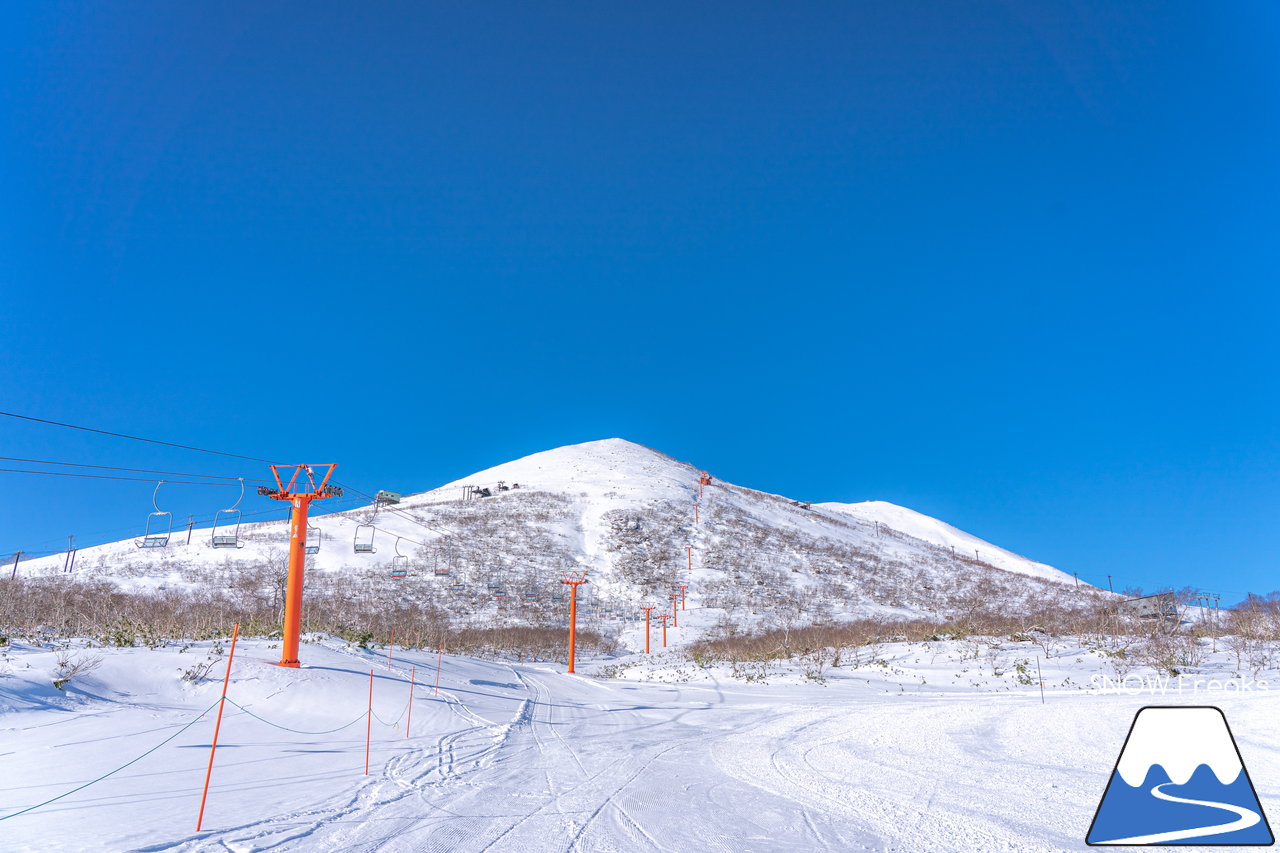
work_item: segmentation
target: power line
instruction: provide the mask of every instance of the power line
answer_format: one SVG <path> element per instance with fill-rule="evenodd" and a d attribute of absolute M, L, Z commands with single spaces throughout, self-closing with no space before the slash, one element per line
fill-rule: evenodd
<path fill-rule="evenodd" d="M 245 482 L 260 483 L 274 482 L 270 480 L 235 477 L 220 475 L 208 475 L 185 472 L 160 471 L 156 470 L 65 462 L 46 460 L 9 457 L 0 457 L 0 461 L 21 462 L 35 464 L 53 465 L 104 470 L 177 476 L 196 477 L 206 479 L 216 479 L 232 481 L 241 480 Z"/>
<path fill-rule="evenodd" d="M 20 414 L 0 411 L 0 416 L 3 416 L 101 434 L 105 435 L 211 454 L 271 464 L 269 460 L 197 447 L 119 433 L 110 431 L 64 423 Z"/>
<path fill-rule="evenodd" d="M 89 474 L 85 473 L 44 471 L 33 470 L 0 468 L 0 472 L 7 473 L 34 474 L 39 475 L 129 481 L 150 482 L 156 482 L 154 478 L 123 477 L 119 476 Z M 223 487 L 229 484 L 223 482 L 166 480 L 165 483 L 178 484 L 203 485 L 211 486 L 215 485 Z"/>

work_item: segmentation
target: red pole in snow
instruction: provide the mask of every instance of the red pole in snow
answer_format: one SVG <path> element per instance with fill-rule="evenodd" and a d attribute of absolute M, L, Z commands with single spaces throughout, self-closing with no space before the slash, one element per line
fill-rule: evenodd
<path fill-rule="evenodd" d="M 691 545 L 687 545 L 687 553 L 688 569 L 691 573 Z"/>
<path fill-rule="evenodd" d="M 568 661 L 567 672 L 571 674 L 575 673 L 576 631 L 576 596 L 579 586 L 586 581 L 587 570 L 562 570 L 563 584 L 569 585 L 571 590 L 570 605 Z"/>
<path fill-rule="evenodd" d="M 672 593 L 670 597 L 672 602 L 673 612 L 672 610 L 673 627 L 678 627 L 678 610 L 677 606 L 678 600 L 678 594 Z"/>
<path fill-rule="evenodd" d="M 371 737 L 373 679 L 374 673 L 372 668 L 370 671 L 369 692 L 367 716 L 366 750 L 365 765 L 365 775 L 368 775 L 369 758 Z"/>
<path fill-rule="evenodd" d="M 211 750 L 197 822 L 197 832 L 201 831 L 202 821 L 216 748 L 229 679 L 236 641 L 238 637 L 238 622 L 233 629 L 233 636 L 230 648 L 222 693 L 219 702 L 214 734 L 212 739 Z"/>
<path fill-rule="evenodd" d="M 650 655 L 650 623 L 651 613 L 655 606 L 651 604 L 646 604 L 641 606 L 645 612 L 646 638 L 645 653 Z"/>
<path fill-rule="evenodd" d="M 685 593 L 688 586 L 684 584 L 679 584 L 680 594 L 680 609 L 685 611 Z"/>
<path fill-rule="evenodd" d="M 444 640 L 442 637 L 440 644 L 438 658 L 437 674 L 435 684 L 435 691 L 434 695 L 438 697 L 438 691 L 444 646 Z"/>
<path fill-rule="evenodd" d="M 412 707 L 414 688 L 416 676 L 416 665 L 411 668 L 411 687 L 409 696 L 408 711 L 408 717 L 406 727 L 406 732 L 405 737 L 408 738 L 410 734 L 412 715 Z"/>
<path fill-rule="evenodd" d="M 658 618 L 662 621 L 663 627 L 663 647 L 667 648 L 667 625 L 670 617 L 664 614 Z"/>
<path fill-rule="evenodd" d="M 694 507 L 695 505 L 695 524 L 699 523 L 699 504 L 695 502 Z"/>

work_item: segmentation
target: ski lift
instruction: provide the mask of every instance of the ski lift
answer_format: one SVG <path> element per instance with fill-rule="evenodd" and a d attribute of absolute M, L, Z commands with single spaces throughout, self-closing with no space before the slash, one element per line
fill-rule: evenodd
<path fill-rule="evenodd" d="M 499 589 L 492 592 L 494 599 L 499 599 L 504 598 L 506 594 L 504 590 Z"/>
<path fill-rule="evenodd" d="M 135 540 L 135 545 L 142 548 L 165 547 L 168 543 L 172 529 L 172 516 L 171 512 L 159 510 L 156 500 L 159 488 L 165 482 L 162 480 L 157 482 L 157 486 L 153 494 L 153 506 L 156 510 L 148 515 L 144 532 L 144 537 L 140 540 Z"/>
<path fill-rule="evenodd" d="M 372 525 L 368 525 L 358 524 L 354 535 L 353 546 L 355 553 L 377 553 L 373 543 L 376 530 Z M 362 531 L 367 531 L 367 541 L 362 541 Z"/>
<path fill-rule="evenodd" d="M 397 537 L 395 543 L 395 548 L 396 554 L 392 557 L 391 566 L 391 576 L 394 578 L 402 578 L 406 576 L 407 572 L 409 559 L 407 555 L 402 555 L 399 551 L 399 544 L 402 537 Z"/>
<path fill-rule="evenodd" d="M 239 477 L 241 488 L 240 496 L 231 508 L 217 511 L 211 533 L 211 545 L 215 548 L 239 548 L 243 546 L 238 537 L 241 515 L 237 505 L 243 500 L 244 492 L 244 479 Z M 220 518 L 224 515 L 228 516 L 225 521 Z"/>
<path fill-rule="evenodd" d="M 433 561 L 433 574 L 437 577 L 447 577 L 450 573 L 450 565 L 442 560 L 437 552 Z M 452 554 L 449 558 L 452 559 Z"/>
<path fill-rule="evenodd" d="M 465 590 L 465 584 L 461 582 L 455 582 L 449 586 L 451 591 L 456 592 L 460 592 Z"/>
<path fill-rule="evenodd" d="M 499 582 L 490 582 L 486 584 L 488 591 L 494 591 L 501 590 L 502 586 Z"/>
<path fill-rule="evenodd" d="M 305 555 L 314 555 L 319 553 L 323 536 L 321 531 L 318 525 L 312 524 L 308 529 L 306 542 L 304 548 Z"/>
<path fill-rule="evenodd" d="M 564 601 L 564 595 L 559 593 L 553 593 L 551 596 L 551 601 L 558 603 Z"/>
<path fill-rule="evenodd" d="M 536 601 L 539 597 L 537 591 L 527 591 L 524 595 L 525 601 Z"/>

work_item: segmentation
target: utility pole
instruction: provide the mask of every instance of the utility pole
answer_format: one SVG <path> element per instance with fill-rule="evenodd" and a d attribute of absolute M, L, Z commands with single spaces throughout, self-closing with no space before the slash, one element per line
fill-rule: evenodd
<path fill-rule="evenodd" d="M 1075 579 L 1075 586 L 1077 589 L 1079 585 L 1078 572 L 1073 572 L 1073 576 Z"/>
<path fill-rule="evenodd" d="M 298 652 L 302 615 L 302 600 L 305 565 L 306 532 L 309 506 L 312 501 L 342 496 L 343 490 L 327 483 L 337 464 L 316 465 L 270 465 L 278 487 L 259 486 L 258 494 L 290 503 L 290 548 L 280 666 L 295 668 L 299 666 Z M 327 469 L 319 483 L 315 481 L 315 468 Z M 281 475 L 281 469 L 293 469 L 286 484 Z"/>
<path fill-rule="evenodd" d="M 576 598 L 579 586 L 586 582 L 586 576 L 589 570 L 562 570 L 562 583 L 570 587 L 570 608 L 568 654 L 568 673 L 573 674 L 575 670 L 576 632 Z"/>
<path fill-rule="evenodd" d="M 1112 586 L 1112 575 L 1107 575 L 1109 591 L 1110 592 L 1114 593 L 1114 590 Z"/>
<path fill-rule="evenodd" d="M 20 558 L 24 552 L 20 551 L 17 551 L 14 556 L 13 569 L 11 575 L 11 579 L 16 578 L 16 572 Z"/>
<path fill-rule="evenodd" d="M 650 629 L 651 611 L 657 606 L 650 602 L 646 602 L 641 605 L 641 609 L 645 610 L 645 653 L 650 654 Z"/>
<path fill-rule="evenodd" d="M 69 572 L 70 570 L 71 562 L 73 551 L 72 545 L 73 541 L 73 535 L 68 535 L 68 549 L 65 562 L 64 560 L 64 573 Z"/>
<path fill-rule="evenodd" d="M 188 522 L 187 526 L 188 530 L 186 542 L 186 546 L 189 547 L 192 533 L 193 525 L 193 515 L 189 515 Z"/>

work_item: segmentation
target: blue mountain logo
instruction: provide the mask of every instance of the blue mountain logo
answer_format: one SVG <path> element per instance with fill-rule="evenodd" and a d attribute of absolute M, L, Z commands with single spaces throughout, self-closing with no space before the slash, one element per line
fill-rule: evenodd
<path fill-rule="evenodd" d="M 1275 840 L 1223 713 L 1214 706 L 1152 706 L 1138 710 L 1085 841 L 1092 846 L 1127 845 L 1270 846 Z"/>

